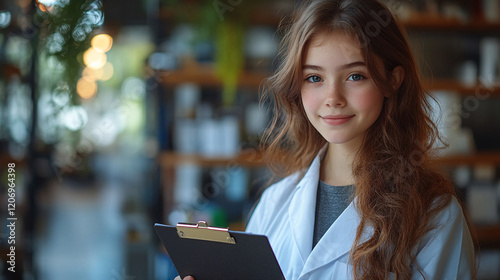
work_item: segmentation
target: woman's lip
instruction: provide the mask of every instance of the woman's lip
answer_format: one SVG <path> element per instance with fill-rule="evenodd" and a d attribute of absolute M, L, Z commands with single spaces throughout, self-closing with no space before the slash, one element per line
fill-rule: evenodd
<path fill-rule="evenodd" d="M 341 125 L 348 122 L 349 121 L 355 116 L 353 115 L 328 115 L 324 116 L 321 116 L 321 117 L 326 124 L 331 125 Z"/>

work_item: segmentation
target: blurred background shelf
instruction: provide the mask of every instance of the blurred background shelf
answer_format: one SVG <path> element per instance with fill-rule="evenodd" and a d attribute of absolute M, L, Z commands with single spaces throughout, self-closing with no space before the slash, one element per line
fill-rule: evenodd
<path fill-rule="evenodd" d="M 432 16 L 419 16 L 408 19 L 402 21 L 404 26 L 411 31 L 441 32 L 458 32 L 491 33 L 497 33 L 500 28 L 500 22 L 491 22 L 483 20 L 473 20 L 469 22 L 463 22 L 457 19 Z"/>
<path fill-rule="evenodd" d="M 475 228 L 477 233 L 478 241 L 480 248 L 491 249 L 500 249 L 500 224 L 495 224 L 497 225 L 476 225 Z"/>
<path fill-rule="evenodd" d="M 489 86 L 482 83 L 478 83 L 473 86 L 469 86 L 465 85 L 458 80 L 446 79 L 437 79 L 433 80 L 424 80 L 423 84 L 425 89 L 429 91 L 448 91 L 452 92 L 457 93 L 463 96 L 480 95 L 485 98 L 492 96 L 496 97 L 500 97 L 500 87 L 496 86 Z"/>
<path fill-rule="evenodd" d="M 247 150 L 243 150 L 235 156 L 227 157 L 209 157 L 197 154 L 184 154 L 173 152 L 162 152 L 158 157 L 158 163 L 165 167 L 174 167 L 178 165 L 191 164 L 207 167 L 214 166 L 227 166 L 233 164 L 247 167 L 266 166 L 262 153 L 256 149 L 249 149 Z M 478 165 L 500 165 L 500 151 L 492 151 L 488 152 L 479 152 L 474 154 L 462 155 L 448 155 L 435 158 L 436 163 L 443 166 L 458 166 L 467 165 L 471 166 Z"/>
<path fill-rule="evenodd" d="M 208 167 L 223 166 L 229 167 L 233 166 L 250 167 L 264 167 L 266 163 L 263 158 L 262 153 L 255 149 L 250 149 L 246 150 L 243 150 L 233 157 L 209 157 L 201 155 L 191 154 L 182 154 L 174 152 L 163 152 L 158 156 L 158 161 L 161 166 L 165 168 L 171 168 L 177 166 L 188 164 L 195 165 L 202 167 Z"/>
<path fill-rule="evenodd" d="M 491 151 L 487 152 L 479 152 L 474 154 L 462 155 L 450 155 L 436 158 L 436 163 L 446 166 L 460 166 L 464 165 L 475 166 L 479 165 L 494 166 L 500 166 L 500 151 Z"/>
<path fill-rule="evenodd" d="M 223 84 L 221 80 L 215 73 L 214 67 L 209 65 L 195 65 L 197 66 L 186 67 L 178 70 L 168 71 L 163 71 L 159 72 L 159 77 L 162 81 L 162 85 L 171 87 L 187 83 L 194 83 L 202 87 L 219 87 Z M 238 83 L 240 87 L 245 87 L 258 90 L 262 83 L 269 75 L 268 73 L 262 73 L 245 71 L 240 76 Z"/>

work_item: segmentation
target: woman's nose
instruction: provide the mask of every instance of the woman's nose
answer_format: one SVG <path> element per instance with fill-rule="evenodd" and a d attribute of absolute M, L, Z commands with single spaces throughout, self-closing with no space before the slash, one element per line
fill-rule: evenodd
<path fill-rule="evenodd" d="M 346 102 L 342 89 L 339 86 L 333 85 L 329 88 L 329 91 L 327 97 L 325 101 L 327 107 L 341 107 L 345 106 Z"/>

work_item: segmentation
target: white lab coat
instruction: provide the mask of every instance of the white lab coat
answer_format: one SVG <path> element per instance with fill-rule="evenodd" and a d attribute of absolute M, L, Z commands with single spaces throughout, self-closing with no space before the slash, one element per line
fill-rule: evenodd
<path fill-rule="evenodd" d="M 356 232 L 360 219 L 354 203 L 350 204 L 332 225 L 312 250 L 313 232 L 315 217 L 316 196 L 320 169 L 320 162 L 325 153 L 327 147 L 324 147 L 312 163 L 309 169 L 301 179 L 297 173 L 288 177 L 268 188 L 263 194 L 247 226 L 247 232 L 267 235 L 272 248 L 287 280 L 298 279 L 302 280 L 311 279 L 319 280 L 330 279 L 352 279 L 352 265 L 348 263 L 349 252 L 356 236 Z M 450 205 L 445 209 L 434 219 L 439 226 L 425 235 L 417 247 L 417 263 L 423 271 L 426 279 L 444 280 L 449 279 L 470 279 L 470 273 L 474 258 L 474 246 L 460 206 L 454 198 Z M 423 279 L 422 275 L 415 270 L 411 279 Z M 363 235 L 368 237 L 373 229 L 368 228 Z"/>

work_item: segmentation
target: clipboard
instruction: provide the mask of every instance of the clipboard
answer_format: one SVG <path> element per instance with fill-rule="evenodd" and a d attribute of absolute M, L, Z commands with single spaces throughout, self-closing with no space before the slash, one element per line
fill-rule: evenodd
<path fill-rule="evenodd" d="M 232 279 L 285 279 L 266 236 L 228 230 L 228 228 L 209 227 L 206 222 L 201 221 L 196 224 L 186 224 L 180 223 L 175 226 L 160 224 L 156 223 L 154 227 L 181 278 L 190 275 L 197 280 Z"/>

